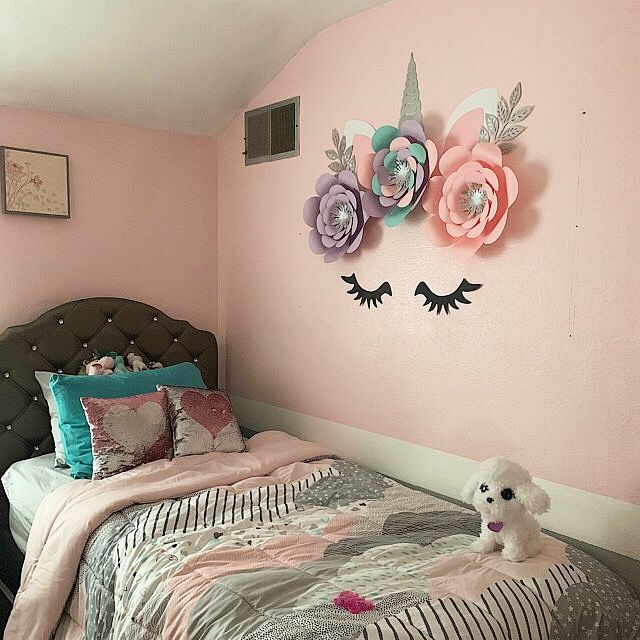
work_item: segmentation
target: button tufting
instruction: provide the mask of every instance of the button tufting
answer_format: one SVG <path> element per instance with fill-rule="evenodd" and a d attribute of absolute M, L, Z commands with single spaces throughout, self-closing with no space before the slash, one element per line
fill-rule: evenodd
<path fill-rule="evenodd" d="M 135 343 L 135 342 L 133 339 L 129 341 L 130 346 L 131 345 L 134 345 Z"/>
<path fill-rule="evenodd" d="M 112 318 L 110 316 L 108 319 L 107 317 L 107 322 L 110 323 L 112 322 Z"/>
<path fill-rule="evenodd" d="M 156 316 L 154 316 L 153 319 L 153 321 L 158 321 L 158 317 Z"/>
<path fill-rule="evenodd" d="M 38 396 L 33 396 L 33 401 L 37 401 L 38 400 Z"/>
<path fill-rule="evenodd" d="M 88 347 L 88 343 L 87 342 L 83 342 L 82 345 L 85 349 L 86 348 Z"/>
<path fill-rule="evenodd" d="M 64 325 L 64 320 L 63 318 L 59 318 L 58 320 L 58 324 L 62 325 L 63 323 Z"/>
<path fill-rule="evenodd" d="M 37 351 L 37 346 L 35 345 L 34 344 L 31 348 L 32 351 Z"/>
<path fill-rule="evenodd" d="M 2 375 L 6 378 L 9 378 L 10 377 L 10 373 L 8 372 L 6 372 Z"/>
<path fill-rule="evenodd" d="M 197 363 L 198 362 L 198 358 L 196 357 L 194 357 L 193 360 L 194 363 Z"/>
<path fill-rule="evenodd" d="M 61 369 L 57 369 L 57 373 L 60 374 L 64 373 L 63 372 L 63 370 Z"/>
<path fill-rule="evenodd" d="M 10 424 L 8 425 L 6 425 L 6 430 L 10 431 L 11 429 L 12 431 L 12 425 Z"/>
<path fill-rule="evenodd" d="M 176 342 L 178 342 L 178 337 L 174 337 L 173 341 Z"/>
<path fill-rule="evenodd" d="M 37 451 L 35 452 L 39 451 L 39 446 L 37 445 L 35 446 L 34 447 L 34 451 Z"/>

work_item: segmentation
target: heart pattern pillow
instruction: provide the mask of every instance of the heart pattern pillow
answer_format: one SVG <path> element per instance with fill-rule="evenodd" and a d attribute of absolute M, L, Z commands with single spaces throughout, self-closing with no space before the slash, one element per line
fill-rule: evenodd
<path fill-rule="evenodd" d="M 173 434 L 174 456 L 194 455 L 215 452 L 229 453 L 245 451 L 245 445 L 229 399 L 223 391 L 158 385 L 157 389 L 166 392 L 168 400 L 168 408 Z"/>
<path fill-rule="evenodd" d="M 81 398 L 81 402 L 85 412 L 91 433 L 91 443 L 93 458 L 93 472 L 92 479 L 101 479 L 155 460 L 171 457 L 173 447 L 171 431 L 168 416 L 168 406 L 167 395 L 163 390 L 150 393 L 115 399 Z"/>

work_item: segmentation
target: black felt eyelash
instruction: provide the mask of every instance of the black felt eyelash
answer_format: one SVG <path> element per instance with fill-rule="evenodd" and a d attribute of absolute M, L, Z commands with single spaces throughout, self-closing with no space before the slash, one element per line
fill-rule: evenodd
<path fill-rule="evenodd" d="M 483 285 L 470 283 L 464 278 L 457 289 L 450 294 L 442 296 L 433 293 L 425 282 L 421 282 L 418 284 L 414 295 L 425 295 L 425 302 L 423 306 L 430 304 L 428 311 L 430 312 L 437 308 L 437 316 L 444 309 L 447 315 L 449 312 L 449 308 L 459 309 L 456 303 L 469 304 L 472 302 L 464 297 L 464 293 L 474 291 L 480 288 Z"/>
<path fill-rule="evenodd" d="M 351 276 L 341 276 L 342 280 L 353 286 L 347 293 L 351 294 L 355 294 L 355 301 L 360 300 L 360 305 L 362 306 L 366 303 L 368 308 L 371 308 L 371 303 L 375 308 L 379 304 L 383 304 L 382 297 L 385 293 L 392 297 L 392 291 L 389 282 L 386 281 L 382 284 L 374 291 L 363 289 L 356 279 L 355 273 L 352 273 Z"/>

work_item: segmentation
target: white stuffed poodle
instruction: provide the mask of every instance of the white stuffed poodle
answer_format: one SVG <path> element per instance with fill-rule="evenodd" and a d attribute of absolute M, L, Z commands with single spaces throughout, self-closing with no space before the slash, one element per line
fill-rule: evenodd
<path fill-rule="evenodd" d="M 472 504 L 482 517 L 481 532 L 479 539 L 471 546 L 471 550 L 483 554 L 491 553 L 502 546 L 502 556 L 508 561 L 519 562 L 538 554 L 541 544 L 539 524 L 532 514 L 542 514 L 550 509 L 550 498 L 544 490 L 533 482 L 530 473 L 516 463 L 504 458 L 497 457 L 485 460 L 468 480 L 463 489 L 461 495 L 464 501 Z"/>

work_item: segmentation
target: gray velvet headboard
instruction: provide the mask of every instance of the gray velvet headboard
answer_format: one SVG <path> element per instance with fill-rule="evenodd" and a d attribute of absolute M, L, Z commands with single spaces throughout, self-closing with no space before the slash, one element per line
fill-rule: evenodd
<path fill-rule="evenodd" d="M 0 337 L 0 476 L 15 461 L 53 451 L 48 409 L 34 375 L 36 369 L 76 375 L 84 360 L 89 358 L 94 350 L 103 353 L 110 351 L 125 354 L 134 351 L 148 360 L 161 362 L 165 366 L 191 360 L 197 364 L 208 387 L 216 389 L 218 360 L 216 338 L 212 333 L 196 329 L 186 321 L 173 319 L 155 308 L 143 303 L 117 298 L 90 298 L 66 303 L 50 310 L 28 324 L 8 328 Z"/>

